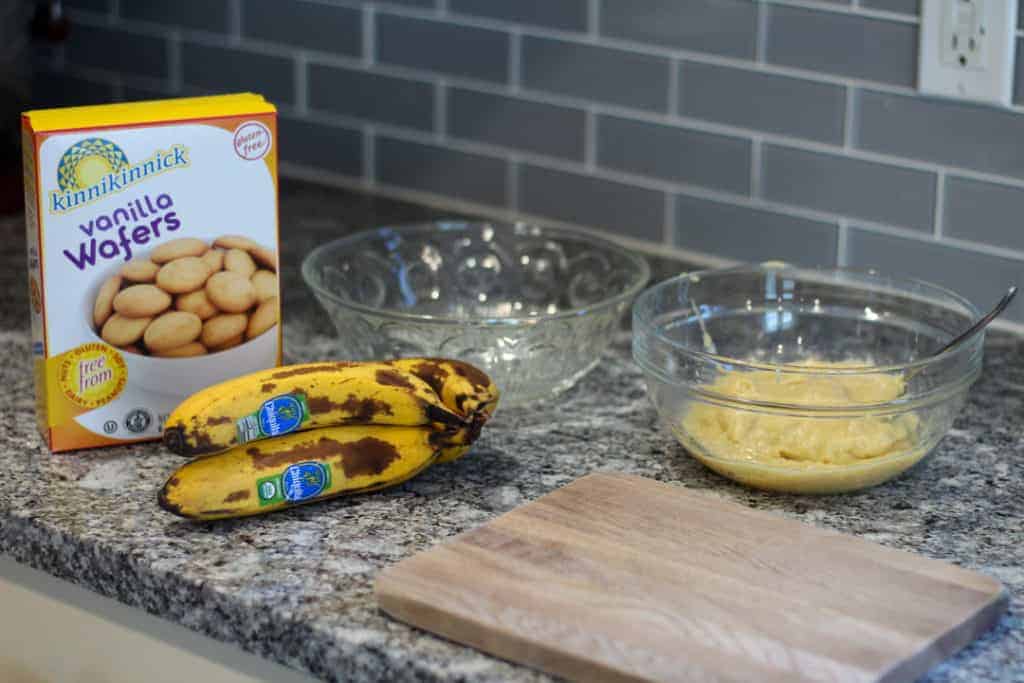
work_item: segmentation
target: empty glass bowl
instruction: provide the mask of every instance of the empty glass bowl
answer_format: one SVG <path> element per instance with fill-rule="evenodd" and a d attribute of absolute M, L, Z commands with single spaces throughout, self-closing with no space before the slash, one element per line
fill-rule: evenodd
<path fill-rule="evenodd" d="M 980 315 L 969 301 L 933 284 L 866 271 L 797 268 L 778 262 L 677 276 L 639 295 L 633 308 L 633 354 L 646 376 L 649 395 L 663 422 L 694 457 L 716 472 L 753 487 L 803 493 L 832 493 L 865 488 L 893 478 L 918 462 L 935 447 L 951 425 L 981 369 L 984 333 L 939 356 L 930 356 Z"/>
<path fill-rule="evenodd" d="M 339 333 L 340 355 L 354 360 L 433 355 L 469 361 L 489 373 L 502 392 L 501 405 L 515 405 L 558 394 L 571 386 L 597 363 L 634 296 L 645 286 L 650 272 L 644 259 L 610 242 L 579 231 L 522 224 L 441 221 L 375 229 L 333 241 L 313 250 L 302 263 L 302 275 L 328 313 Z"/>

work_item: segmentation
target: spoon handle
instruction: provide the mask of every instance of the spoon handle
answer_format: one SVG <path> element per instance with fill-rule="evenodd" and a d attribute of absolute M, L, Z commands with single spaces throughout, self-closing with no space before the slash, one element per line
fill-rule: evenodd
<path fill-rule="evenodd" d="M 958 345 L 971 337 L 997 317 L 1013 300 L 1017 292 L 1017 286 L 1011 286 L 1007 292 L 992 310 L 978 320 L 969 328 L 959 335 L 955 337 L 949 342 L 931 355 L 936 356 Z"/>

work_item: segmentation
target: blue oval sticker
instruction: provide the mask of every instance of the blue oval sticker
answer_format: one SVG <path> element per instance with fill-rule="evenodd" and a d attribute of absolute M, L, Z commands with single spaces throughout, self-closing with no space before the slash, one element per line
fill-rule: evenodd
<path fill-rule="evenodd" d="M 324 490 L 328 483 L 328 475 L 324 465 L 314 462 L 305 462 L 289 466 L 284 472 L 281 477 L 284 499 L 290 502 L 299 502 L 316 496 Z"/>
<path fill-rule="evenodd" d="M 263 403 L 259 411 L 258 416 L 261 431 L 267 436 L 275 436 L 292 432 L 300 426 L 303 416 L 302 404 L 292 395 L 283 395 L 271 399 Z"/>

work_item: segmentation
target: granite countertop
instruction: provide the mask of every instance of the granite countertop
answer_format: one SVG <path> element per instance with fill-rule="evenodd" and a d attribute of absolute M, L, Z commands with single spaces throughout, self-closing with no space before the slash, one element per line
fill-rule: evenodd
<path fill-rule="evenodd" d="M 545 676 L 434 637 L 387 618 L 376 607 L 371 586 L 379 569 L 596 470 L 627 472 L 683 484 L 731 500 L 985 572 L 1003 582 L 1012 596 L 1011 609 L 994 631 L 929 674 L 930 681 L 1024 680 L 1024 467 L 1024 430 L 1024 340 L 994 333 L 987 343 L 985 372 L 953 429 L 926 463 L 898 480 L 862 493 L 831 497 L 782 496 L 748 491 L 703 469 L 657 424 L 639 373 L 628 360 L 628 333 L 621 334 L 596 369 L 559 401 L 556 412 L 548 405 L 499 411 L 470 457 L 429 470 L 399 488 L 250 519 L 197 524 L 175 518 L 156 507 L 156 490 L 181 461 L 154 444 L 51 455 L 36 435 L 21 220 L 0 220 L 5 246 L 0 253 L 0 288 L 9 295 L 0 308 L 0 383 L 9 391 L 0 445 L 0 551 L 30 565 L 273 660 L 329 680 L 548 680 Z M 298 259 L 313 245 L 352 229 L 374 224 L 424 218 L 436 213 L 422 207 L 284 181 L 282 195 L 286 361 L 332 357 L 334 332 L 298 278 Z M 651 265 L 662 275 L 681 269 L 677 262 L 658 260 Z"/>

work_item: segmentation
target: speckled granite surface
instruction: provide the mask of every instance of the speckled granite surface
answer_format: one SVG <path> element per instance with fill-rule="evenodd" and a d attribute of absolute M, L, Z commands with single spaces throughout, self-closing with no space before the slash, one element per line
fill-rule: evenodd
<path fill-rule="evenodd" d="M 953 430 L 929 460 L 899 480 L 863 493 L 829 498 L 776 496 L 747 491 L 702 469 L 669 436 L 657 429 L 639 374 L 627 360 L 628 336 L 622 334 L 599 367 L 556 405 L 499 412 L 470 458 L 433 468 L 407 484 L 383 493 L 332 502 L 249 520 L 194 525 L 168 515 L 155 505 L 156 489 L 180 460 L 152 445 L 52 456 L 35 435 L 20 222 L 0 220 L 0 289 L 12 294 L 0 307 L 0 382 L 7 394 L 0 441 L 0 550 L 26 563 L 266 657 L 330 680 L 547 680 L 544 676 L 427 635 L 388 619 L 376 609 L 371 588 L 376 571 L 594 470 L 624 471 L 675 482 L 756 507 L 980 570 L 1002 580 L 1013 596 L 1010 612 L 992 633 L 930 674 L 931 681 L 1024 680 L 1024 340 L 995 335 L 988 342 L 985 373 Z M 283 203 L 288 361 L 332 356 L 332 330 L 297 278 L 298 257 L 314 244 L 353 227 L 426 216 L 427 209 L 287 183 Z M 655 263 L 655 272 L 671 272 L 677 264 Z"/>

